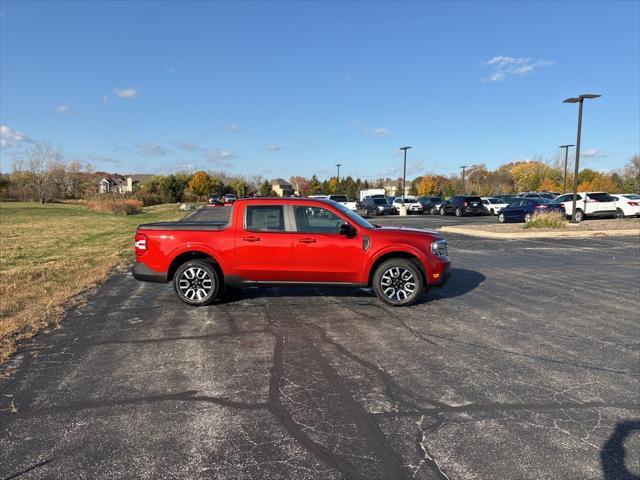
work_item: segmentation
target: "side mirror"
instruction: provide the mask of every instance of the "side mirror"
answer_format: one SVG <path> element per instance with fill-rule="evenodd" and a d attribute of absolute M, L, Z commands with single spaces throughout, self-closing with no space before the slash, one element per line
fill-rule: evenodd
<path fill-rule="evenodd" d="M 344 235 L 348 238 L 352 238 L 356 236 L 357 234 L 357 230 L 351 225 L 347 223 L 344 223 L 340 225 L 339 232 L 341 235 Z"/>

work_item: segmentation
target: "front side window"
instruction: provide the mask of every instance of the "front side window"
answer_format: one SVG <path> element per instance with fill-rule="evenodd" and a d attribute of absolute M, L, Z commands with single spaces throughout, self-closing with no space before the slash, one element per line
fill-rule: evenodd
<path fill-rule="evenodd" d="M 253 231 L 285 231 L 283 206 L 270 205 L 268 206 L 264 206 L 248 206 L 247 208 L 245 220 L 245 229 Z"/>
<path fill-rule="evenodd" d="M 297 206 L 294 208 L 297 230 L 298 232 L 311 233 L 335 234 L 340 233 L 340 226 L 346 222 L 343 219 L 330 211 L 320 207 L 310 206 Z"/>

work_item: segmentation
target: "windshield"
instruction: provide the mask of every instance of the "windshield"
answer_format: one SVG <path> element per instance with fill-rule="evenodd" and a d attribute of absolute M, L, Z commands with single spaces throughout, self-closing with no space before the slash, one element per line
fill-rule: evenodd
<path fill-rule="evenodd" d="M 377 205 L 388 205 L 387 201 L 385 199 L 381 198 L 376 198 L 372 199 L 374 204 Z"/>
<path fill-rule="evenodd" d="M 632 194 L 624 195 L 624 197 L 625 197 L 632 200 L 640 200 L 640 195 Z"/>
<path fill-rule="evenodd" d="M 340 195 L 334 195 L 330 196 L 330 199 L 337 202 L 347 202 L 348 200 L 346 196 Z"/>
<path fill-rule="evenodd" d="M 375 227 L 370 223 L 362 217 L 345 206 L 337 202 L 333 202 L 332 205 L 341 212 L 360 226 L 367 229 L 374 229 Z"/>

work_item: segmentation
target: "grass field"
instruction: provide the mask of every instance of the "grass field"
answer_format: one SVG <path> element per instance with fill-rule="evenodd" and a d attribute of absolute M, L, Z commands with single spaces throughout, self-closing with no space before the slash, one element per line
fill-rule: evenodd
<path fill-rule="evenodd" d="M 94 212 L 82 205 L 74 204 L 49 204 L 2 202 L 0 206 L 0 363 L 8 358 L 15 350 L 17 342 L 57 323 L 65 305 L 75 294 L 102 281 L 113 267 L 133 260 L 133 234 L 138 224 L 155 221 L 180 219 L 184 214 L 176 205 L 161 205 L 144 208 L 141 214 L 129 216 Z"/>

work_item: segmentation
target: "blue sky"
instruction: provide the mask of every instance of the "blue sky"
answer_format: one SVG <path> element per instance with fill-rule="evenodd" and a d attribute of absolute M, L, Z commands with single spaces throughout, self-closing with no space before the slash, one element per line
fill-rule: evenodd
<path fill-rule="evenodd" d="M 561 103 L 564 98 L 591 91 L 604 96 L 585 105 L 583 136 L 584 165 L 601 170 L 619 168 L 640 150 L 640 2 L 481 2 L 233 2 L 36 2 L 0 1 L 0 122 L 2 126 L 0 169 L 9 171 L 12 159 L 36 140 L 51 140 L 63 148 L 65 158 L 90 161 L 97 169 L 120 173 L 169 172 L 184 169 L 224 170 L 232 174 L 288 178 L 291 174 L 333 176 L 336 163 L 343 163 L 341 174 L 372 178 L 402 174 L 398 147 L 410 144 L 408 177 L 429 172 L 458 173 L 458 165 L 484 163 L 491 169 L 505 162 L 536 157 L 555 158 L 558 144 L 575 143 L 577 106 Z"/>

